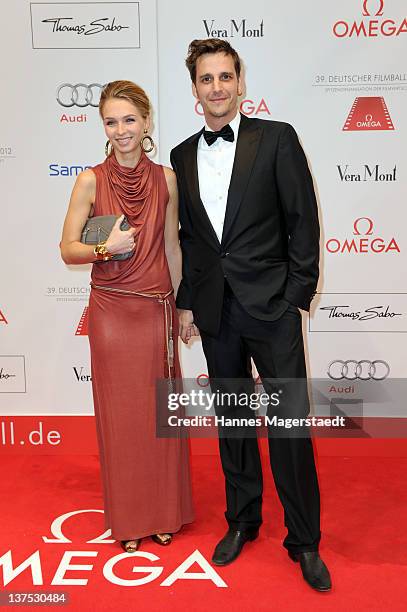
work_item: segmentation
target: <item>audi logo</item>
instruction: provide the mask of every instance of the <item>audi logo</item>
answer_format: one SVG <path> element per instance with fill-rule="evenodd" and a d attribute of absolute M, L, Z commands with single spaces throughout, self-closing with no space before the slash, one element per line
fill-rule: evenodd
<path fill-rule="evenodd" d="M 57 102 L 63 107 L 68 108 L 75 106 L 82 108 L 89 106 L 98 107 L 100 98 L 100 95 L 104 85 L 93 83 L 89 85 L 81 83 L 74 85 L 68 83 L 64 83 L 58 87 L 56 95 Z"/>
<path fill-rule="evenodd" d="M 344 379 L 352 381 L 353 380 L 384 380 L 390 374 L 390 368 L 386 361 L 380 360 L 368 361 L 370 360 L 362 360 L 358 361 L 354 360 L 334 360 L 329 364 L 327 373 L 330 378 L 334 380 L 340 380 Z"/>

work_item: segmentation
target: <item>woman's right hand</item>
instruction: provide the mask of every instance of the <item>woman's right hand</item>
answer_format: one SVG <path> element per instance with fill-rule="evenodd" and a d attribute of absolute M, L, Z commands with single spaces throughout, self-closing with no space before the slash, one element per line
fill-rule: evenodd
<path fill-rule="evenodd" d="M 134 236 L 136 229 L 132 227 L 124 231 L 119 228 L 124 218 L 122 214 L 116 221 L 106 242 L 105 247 L 111 255 L 130 253 L 135 247 L 135 241 Z"/>

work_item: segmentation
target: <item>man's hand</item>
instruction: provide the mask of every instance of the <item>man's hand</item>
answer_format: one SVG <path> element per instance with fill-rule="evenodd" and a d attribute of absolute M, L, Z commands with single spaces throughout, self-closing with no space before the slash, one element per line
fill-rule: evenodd
<path fill-rule="evenodd" d="M 200 334 L 198 328 L 195 326 L 192 311 L 190 310 L 178 309 L 179 319 L 179 334 L 183 343 L 187 344 L 189 340 L 192 336 L 199 336 Z"/>

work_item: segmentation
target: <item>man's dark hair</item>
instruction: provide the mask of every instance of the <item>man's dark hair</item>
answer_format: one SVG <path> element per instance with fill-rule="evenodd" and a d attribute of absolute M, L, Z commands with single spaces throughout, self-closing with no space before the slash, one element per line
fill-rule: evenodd
<path fill-rule="evenodd" d="M 233 58 L 236 74 L 238 78 L 240 77 L 241 67 L 241 61 L 239 55 L 227 41 L 223 39 L 213 38 L 207 39 L 196 39 L 191 42 L 188 49 L 188 54 L 185 62 L 190 74 L 192 82 L 196 84 L 196 63 L 199 57 L 208 53 L 224 53 L 231 56 Z"/>

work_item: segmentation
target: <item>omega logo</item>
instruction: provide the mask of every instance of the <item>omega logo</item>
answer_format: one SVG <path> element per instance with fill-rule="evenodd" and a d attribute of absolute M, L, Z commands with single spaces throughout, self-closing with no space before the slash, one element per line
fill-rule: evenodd
<path fill-rule="evenodd" d="M 363 16 L 371 16 L 372 13 L 368 11 L 368 5 L 370 2 L 370 0 L 364 0 L 363 5 Z M 384 0 L 378 0 L 379 7 L 377 11 L 374 15 L 377 16 L 383 16 Z"/>
<path fill-rule="evenodd" d="M 85 513 L 94 512 L 104 514 L 104 511 L 99 509 L 87 509 L 83 510 L 72 511 L 55 518 L 50 527 L 50 530 L 54 537 L 55 538 L 50 538 L 43 536 L 42 538 L 45 543 L 71 543 L 71 541 L 63 534 L 62 527 L 66 520 L 73 516 Z M 108 539 L 112 532 L 107 529 L 104 533 L 97 537 L 86 542 L 86 543 L 109 544 L 114 543 L 115 539 Z"/>
<path fill-rule="evenodd" d="M 364 217 L 360 217 L 354 221 L 354 230 L 353 234 L 356 235 L 372 235 L 373 231 L 373 222 L 370 218 Z M 361 233 L 358 228 L 361 221 L 366 221 L 367 223 L 367 231 L 365 231 Z"/>
<path fill-rule="evenodd" d="M 206 374 L 201 374 L 197 376 L 196 380 L 199 386 L 203 387 L 207 387 L 208 386 L 210 382 L 209 380 L 209 376 Z"/>
<path fill-rule="evenodd" d="M 353 235 L 362 237 L 355 239 L 348 239 L 346 238 L 342 241 L 341 239 L 332 237 L 327 240 L 326 245 L 326 249 L 330 254 L 343 253 L 376 253 L 387 253 L 393 251 L 400 253 L 400 248 L 394 236 L 386 240 L 379 236 L 372 239 L 365 237 L 373 235 L 373 220 L 367 217 L 360 217 L 355 220 L 353 226 Z"/>
<path fill-rule="evenodd" d="M 349 22 L 345 19 L 337 21 L 333 26 L 333 33 L 337 38 L 356 37 L 377 37 L 381 36 L 386 37 L 397 36 L 407 32 L 407 18 L 398 21 L 390 18 L 378 19 L 384 16 L 384 0 L 363 0 L 361 13 L 362 19 L 358 21 Z"/>
<path fill-rule="evenodd" d="M 6 324 L 7 326 L 8 322 L 3 312 L 0 309 L 0 323 Z"/>
<path fill-rule="evenodd" d="M 164 571 L 164 567 L 151 564 L 161 560 L 159 556 L 147 551 L 138 551 L 134 553 L 125 552 L 117 554 L 105 561 L 102 568 L 98 568 L 106 581 L 118 586 L 129 587 L 141 586 L 149 583 L 159 578 Z M 84 577 L 84 573 L 94 571 L 94 565 L 89 563 L 78 564 L 77 560 L 81 558 L 87 561 L 91 558 L 98 557 L 99 552 L 94 550 L 66 550 L 63 554 L 58 566 L 49 584 L 55 586 L 87 586 L 88 578 Z M 167 576 L 158 586 L 167 587 L 174 585 L 178 580 L 209 580 L 217 587 L 226 588 L 228 586 L 197 548 Z M 41 556 L 38 549 L 21 561 L 19 565 L 14 566 L 13 562 L 12 551 L 8 550 L 0 558 L 0 565 L 2 571 L 3 588 L 24 572 L 31 573 L 32 586 L 44 585 Z M 95 509 L 85 509 L 68 512 L 58 517 L 52 522 L 50 528 L 53 538 L 43 537 L 43 541 L 47 544 L 68 544 L 72 542 L 64 534 L 62 528 L 66 520 L 83 513 L 95 512 L 103 514 L 103 510 Z M 110 539 L 110 529 L 85 543 L 89 544 L 113 544 L 115 540 Z M 131 569 L 121 562 L 130 559 L 135 561 Z M 194 564 L 198 565 L 201 571 L 189 571 Z M 141 566 L 136 563 L 141 560 L 149 562 L 149 565 Z M 125 572 L 132 574 L 131 578 L 123 577 Z M 81 572 L 80 577 L 73 577 L 75 572 Z M 143 574 L 135 579 L 134 574 Z"/>
<path fill-rule="evenodd" d="M 257 103 L 250 99 L 246 99 L 241 101 L 239 108 L 242 113 L 247 116 L 256 115 L 263 113 L 271 116 L 271 113 L 264 98 L 262 98 L 259 103 Z M 195 107 L 195 112 L 200 116 L 205 116 L 200 102 L 196 100 Z"/>

